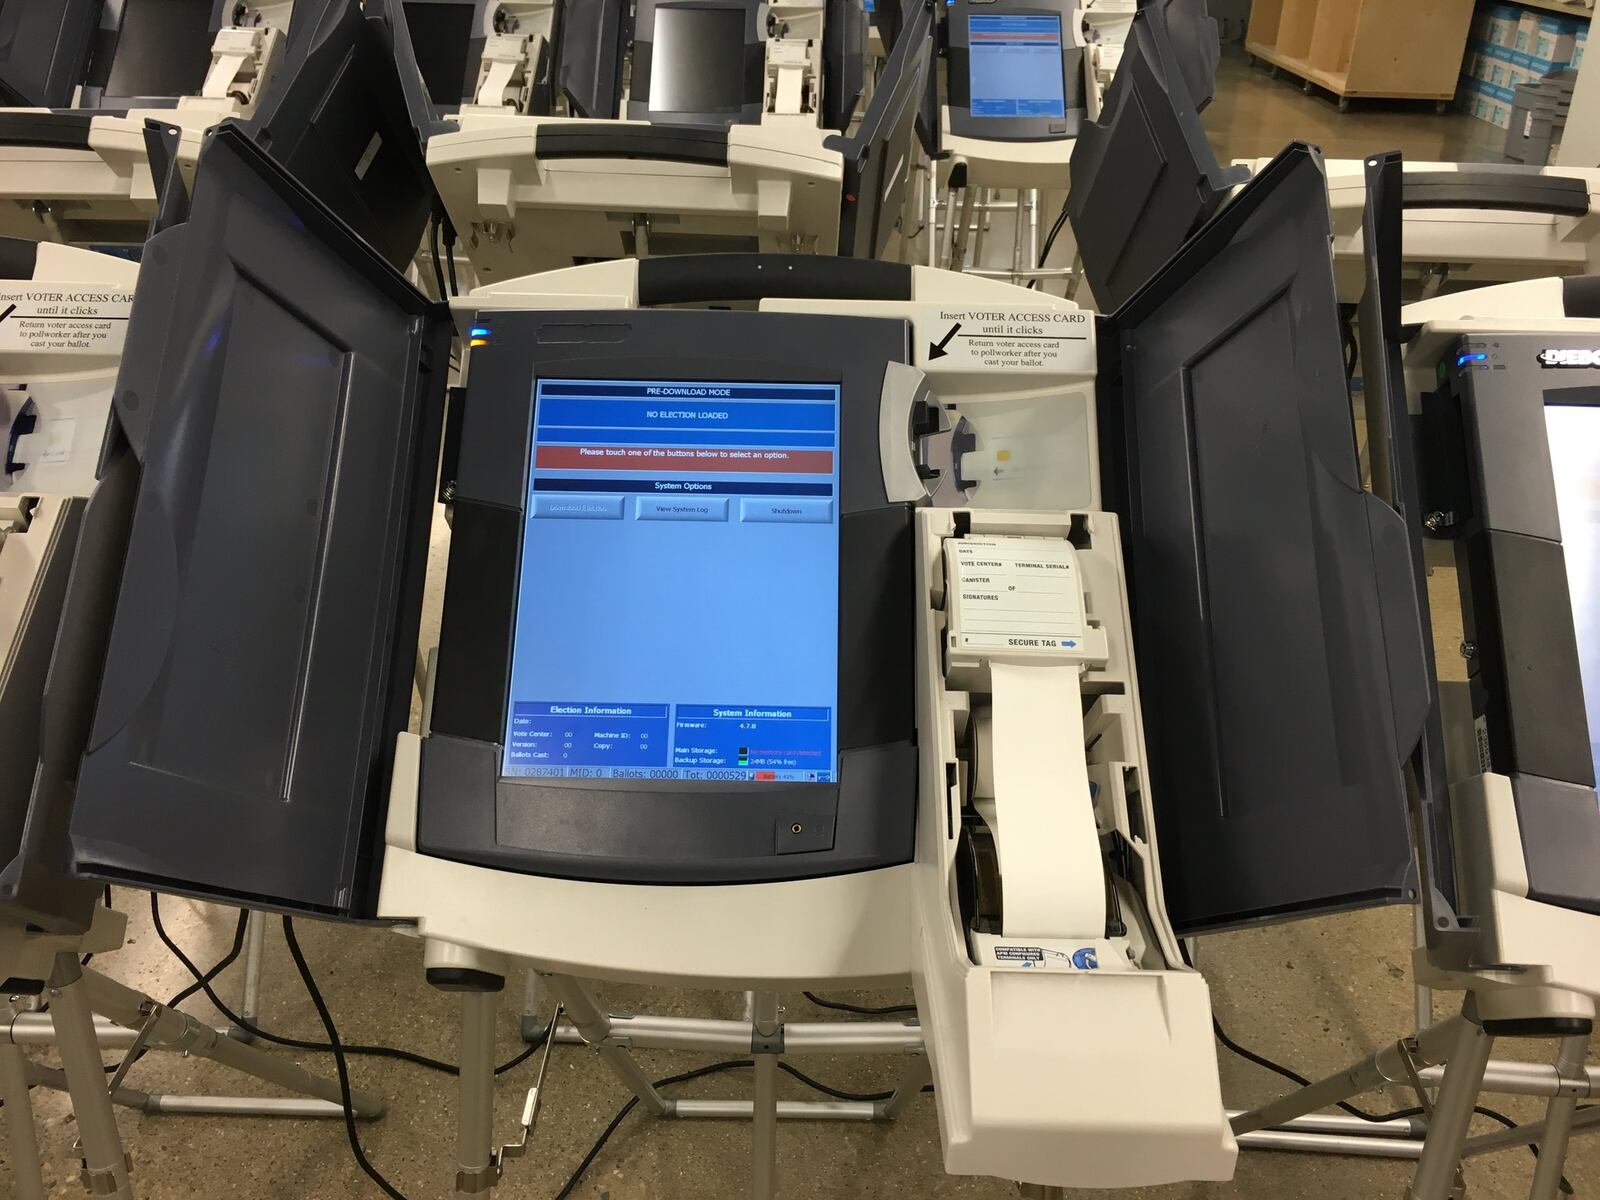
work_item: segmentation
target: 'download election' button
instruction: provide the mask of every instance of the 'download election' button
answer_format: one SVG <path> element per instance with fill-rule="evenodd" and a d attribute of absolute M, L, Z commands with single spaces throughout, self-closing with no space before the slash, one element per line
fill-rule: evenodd
<path fill-rule="evenodd" d="M 830 498 L 746 498 L 741 501 L 741 521 L 753 523 L 829 523 L 832 519 L 834 501 Z"/>
<path fill-rule="evenodd" d="M 625 496 L 538 494 L 532 498 L 531 517 L 548 519 L 583 519 L 622 520 Z"/>

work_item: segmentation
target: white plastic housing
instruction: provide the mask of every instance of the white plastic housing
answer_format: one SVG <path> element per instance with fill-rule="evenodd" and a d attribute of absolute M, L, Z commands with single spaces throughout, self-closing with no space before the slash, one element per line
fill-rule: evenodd
<path fill-rule="evenodd" d="M 934 509 L 918 513 L 918 721 L 922 779 L 912 900 L 916 924 L 913 976 L 925 1041 L 933 1068 L 946 1170 L 956 1174 L 995 1175 L 1051 1187 L 1147 1186 L 1186 1180 L 1231 1178 L 1237 1151 L 1223 1108 L 1212 1034 L 1208 986 L 1200 975 L 1183 966 L 1164 910 L 1131 644 L 1120 540 L 1109 514 L 966 511 L 970 533 L 1025 533 L 1065 538 L 1075 528 L 1090 623 L 1105 636 L 1105 661 L 1084 672 L 1085 754 L 1096 782 L 1095 815 L 1102 840 L 1125 842 L 1129 877 L 1116 882 L 1124 936 L 1078 942 L 1095 953 L 1094 969 L 1038 969 L 1025 960 L 978 965 L 969 946 L 959 907 L 955 865 L 966 769 L 961 748 L 984 698 L 946 685 L 945 543 L 957 530 L 957 511 Z M 1018 883 L 1008 874 L 1002 882 L 1007 896 Z"/>

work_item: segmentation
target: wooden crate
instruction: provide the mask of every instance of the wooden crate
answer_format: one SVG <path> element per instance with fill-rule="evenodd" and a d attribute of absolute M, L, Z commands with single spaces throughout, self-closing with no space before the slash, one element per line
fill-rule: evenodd
<path fill-rule="evenodd" d="M 1342 108 L 1353 97 L 1431 100 L 1442 106 L 1454 98 L 1475 0 L 1256 0 L 1246 41 L 1250 55 L 1339 96 Z"/>

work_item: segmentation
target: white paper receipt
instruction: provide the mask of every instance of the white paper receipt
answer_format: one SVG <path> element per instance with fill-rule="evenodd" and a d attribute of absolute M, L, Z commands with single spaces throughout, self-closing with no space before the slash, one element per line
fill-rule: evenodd
<path fill-rule="evenodd" d="M 951 597 L 952 635 L 956 648 L 1059 650 L 1067 653 L 1078 648 L 1084 633 L 1084 599 L 1076 552 L 1071 543 L 1059 538 L 977 536 L 945 541 Z"/>

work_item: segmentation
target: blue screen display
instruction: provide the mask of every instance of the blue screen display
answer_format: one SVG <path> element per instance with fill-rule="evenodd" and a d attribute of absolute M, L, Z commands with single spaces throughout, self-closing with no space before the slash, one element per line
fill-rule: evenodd
<path fill-rule="evenodd" d="M 1580 677 L 1589 727 L 1592 759 L 1600 771 L 1600 407 L 1547 405 L 1544 410 L 1551 453 L 1560 528 L 1578 650 Z"/>
<path fill-rule="evenodd" d="M 840 388 L 830 384 L 538 380 L 502 772 L 509 777 L 830 782 L 835 779 L 838 664 Z"/>
<path fill-rule="evenodd" d="M 1057 15 L 973 15 L 968 19 L 970 111 L 974 117 L 1062 118 L 1066 115 L 1061 23 Z"/>

